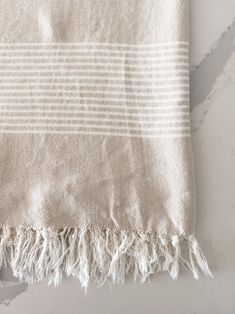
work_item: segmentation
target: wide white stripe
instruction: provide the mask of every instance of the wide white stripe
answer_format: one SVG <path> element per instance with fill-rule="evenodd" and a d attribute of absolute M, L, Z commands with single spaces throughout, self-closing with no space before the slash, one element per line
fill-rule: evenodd
<path fill-rule="evenodd" d="M 64 56 L 52 55 L 46 55 L 46 54 L 35 56 L 24 56 L 26 55 L 19 56 L 17 55 L 9 56 L 9 54 L 5 54 L 7 55 L 0 55 L 0 61 L 4 61 L 0 63 L 1 64 L 5 62 L 12 62 L 13 60 L 14 64 L 17 60 L 30 60 L 37 61 L 42 60 L 51 61 L 64 60 L 69 59 L 69 61 L 73 60 L 75 63 L 75 61 L 84 60 L 93 60 L 97 59 L 97 63 L 100 60 L 111 60 L 113 64 L 115 60 L 116 61 L 133 61 L 137 63 L 137 62 L 142 61 L 148 62 L 155 61 L 153 62 L 164 60 L 171 60 L 175 61 L 179 59 L 188 60 L 190 56 L 186 55 L 182 55 L 162 56 L 139 57 L 117 56 L 113 57 L 108 55 L 109 56 L 90 55 L 78 56 L 62 55 Z M 19 61 L 16 63 L 20 63 Z"/>
<path fill-rule="evenodd" d="M 136 113 L 130 112 L 132 113 L 126 112 L 122 112 L 114 111 L 116 112 L 108 111 L 103 111 L 81 110 L 50 110 L 44 109 L 46 110 L 31 110 L 33 111 L 27 110 L 0 110 L 0 117 L 3 116 L 2 113 L 30 113 L 26 117 L 31 118 L 30 114 L 32 113 L 40 113 L 67 114 L 83 114 L 87 116 L 88 115 L 98 115 L 119 116 L 123 116 L 126 118 L 130 116 L 137 117 L 135 118 L 146 117 L 160 118 L 167 117 L 173 117 L 178 116 L 182 117 L 189 116 L 189 113 L 176 112 L 164 113 L 146 113 L 134 112 Z M 14 117 L 11 115 L 4 115 L 4 119 L 8 117 Z M 67 117 L 63 116 L 62 119 L 67 119 Z M 14 116 L 17 117 L 19 116 Z"/>
<path fill-rule="evenodd" d="M 185 131 L 189 131 L 190 127 L 179 126 L 169 127 L 170 126 L 164 127 L 153 127 L 155 128 L 150 127 L 144 128 L 145 127 L 141 127 L 123 126 L 107 125 L 83 124 L 75 123 L 71 124 L 61 123 L 52 123 L 54 124 L 44 123 L 43 121 L 40 123 L 8 123 L 6 122 L 0 123 L 0 126 L 18 126 L 25 127 L 23 126 L 37 127 L 44 126 L 51 127 L 55 127 L 76 128 L 74 127 L 81 128 L 91 128 L 104 129 L 113 130 L 111 129 L 118 130 L 124 130 L 129 131 L 127 130 L 142 131 Z"/>
<path fill-rule="evenodd" d="M 95 96 L 97 97 L 87 97 L 83 96 L 85 97 L 80 97 L 79 101 L 92 101 L 113 102 L 121 102 L 137 104 L 162 103 L 168 103 L 187 102 L 189 101 L 189 97 L 185 97 L 173 98 L 157 100 L 156 99 L 140 100 L 141 99 L 136 100 L 126 99 L 124 100 L 119 97 L 116 98 L 112 97 L 113 98 L 105 97 L 106 98 Z M 78 101 L 78 97 L 60 96 L 49 96 L 45 95 L 45 97 L 32 95 L 33 96 L 23 96 L 15 98 L 16 97 L 12 98 L 13 95 L 9 96 L 1 97 L 1 92 L 0 94 L 0 102 L 1 104 L 3 100 L 5 101 L 9 101 L 13 102 L 30 100 L 31 101 L 35 99 L 40 99 L 45 102 L 47 100 L 57 100 L 59 99 L 64 101 L 65 100 L 69 101 L 70 100 L 74 100 Z"/>
<path fill-rule="evenodd" d="M 33 83 L 32 82 L 26 83 L 19 83 L 15 84 L 9 83 L 1 83 L 0 81 L 0 88 L 3 90 L 15 90 L 18 86 L 19 88 L 20 89 L 25 90 L 26 88 L 21 88 L 26 86 L 28 91 L 29 90 L 35 90 L 39 89 L 44 91 L 53 90 L 57 90 L 58 88 L 61 90 L 72 90 L 67 88 L 66 89 L 63 87 L 74 87 L 78 88 L 83 87 L 90 87 L 113 88 L 128 88 L 144 90 L 154 90 L 178 88 L 188 88 L 190 87 L 189 83 L 185 84 L 185 83 L 174 84 L 176 83 L 170 84 L 162 84 L 158 86 L 155 84 L 142 85 L 130 84 L 123 82 L 123 84 L 118 84 L 115 82 L 111 82 L 109 81 L 104 83 L 100 83 L 96 81 L 93 83 L 52 83 L 37 83 L 39 82 Z M 56 89 L 51 89 L 51 87 L 53 87 Z"/>
<path fill-rule="evenodd" d="M 46 91 L 41 90 L 33 91 L 30 88 L 27 92 L 27 90 L 20 91 L 11 89 L 10 91 L 2 90 L 0 94 L 2 96 L 11 96 L 19 97 L 17 96 L 32 94 L 32 98 L 35 95 L 41 95 L 45 97 L 49 94 L 56 94 L 52 97 L 66 97 L 65 94 L 74 95 L 76 95 L 72 97 L 77 97 L 77 99 L 81 98 L 85 98 L 82 96 L 86 94 L 103 95 L 109 95 L 107 96 L 115 95 L 121 98 L 121 97 L 125 99 L 126 96 L 131 97 L 129 96 L 138 97 L 154 97 L 162 96 L 168 98 L 165 96 L 170 96 L 174 95 L 179 96 L 189 95 L 189 91 L 181 90 L 179 90 L 171 92 L 161 92 L 163 91 L 155 92 L 141 92 L 141 91 L 134 93 L 136 92 L 127 92 L 113 91 L 87 90 L 85 89 L 73 91 L 74 90 L 68 91 L 60 91 L 55 89 L 51 90 L 44 90 Z M 57 94 L 62 94 L 64 95 L 59 95 Z M 148 101 L 148 99 L 145 100 Z"/>
<path fill-rule="evenodd" d="M 5 42 L 0 42 L 0 47 L 9 46 L 9 47 L 26 46 L 32 47 L 33 46 L 41 46 L 39 47 L 48 46 L 77 46 L 75 47 L 84 46 L 93 46 L 97 47 L 99 46 L 120 47 L 126 47 L 137 48 L 144 47 L 142 48 L 155 47 L 165 47 L 169 46 L 182 45 L 189 46 L 189 43 L 186 41 L 173 41 L 171 42 L 167 42 L 143 44 L 138 43 L 138 44 L 117 43 L 103 42 L 37 42 L 11 42 L 13 43 Z"/>
<path fill-rule="evenodd" d="M 76 135 L 80 134 L 83 135 L 104 136 L 122 137 L 135 138 L 147 138 L 151 139 L 156 138 L 189 138 L 191 137 L 190 133 L 185 133 L 165 134 L 146 134 L 140 133 L 142 134 L 128 133 L 119 133 L 104 131 L 92 131 L 86 130 L 88 131 L 80 130 L 75 131 L 57 130 L 50 130 L 42 129 L 32 130 L 34 129 L 22 130 L 0 129 L 0 133 L 13 134 L 24 134 L 26 135 L 31 134 L 36 135 L 41 134 L 56 135 L 54 134 L 67 135 Z"/>

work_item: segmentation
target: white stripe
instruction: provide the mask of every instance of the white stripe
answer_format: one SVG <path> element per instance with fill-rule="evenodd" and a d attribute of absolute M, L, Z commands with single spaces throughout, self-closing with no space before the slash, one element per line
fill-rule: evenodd
<path fill-rule="evenodd" d="M 123 115 L 125 117 L 129 116 L 140 117 L 154 117 L 161 118 L 159 117 L 189 116 L 189 113 L 184 112 L 158 113 L 138 113 L 140 112 L 132 113 L 114 111 L 116 112 L 105 111 L 101 111 L 83 110 L 50 110 L 44 109 L 46 110 L 31 110 L 33 111 L 27 110 L 0 110 L 0 119 L 2 113 L 35 113 L 33 112 L 42 113 L 52 113 L 56 114 L 60 113 L 67 114 L 82 114 L 89 115 L 87 114 L 96 115 L 102 115 L 117 116 L 121 116 Z M 12 117 L 14 116 L 10 116 L 4 115 L 4 118 L 8 117 Z M 64 116 L 61 118 L 66 119 Z M 27 116 L 30 117 L 30 115 Z"/>
<path fill-rule="evenodd" d="M 123 70 L 112 70 L 106 69 L 108 70 L 98 69 L 88 69 L 80 71 L 80 73 L 76 70 L 68 70 L 63 69 L 59 70 L 55 69 L 42 69 L 38 70 L 32 69 L 24 70 L 20 70 L 20 73 L 17 73 L 16 70 L 10 69 L 12 70 L 0 70 L 0 74 L 7 73 L 12 73 L 12 71 L 15 75 L 11 77 L 25 77 L 21 75 L 23 74 L 22 73 L 30 74 L 28 73 L 38 73 L 38 75 L 32 77 L 40 77 L 42 73 L 47 73 L 51 76 L 56 74 L 57 75 L 61 73 L 65 73 L 68 75 L 66 76 L 59 76 L 62 77 L 70 77 L 68 78 L 84 77 L 89 73 L 107 74 L 108 73 L 113 74 L 115 78 L 115 74 L 120 74 L 124 75 L 129 74 L 141 75 L 141 76 L 145 75 L 164 74 L 173 74 L 177 75 L 180 73 L 185 73 L 189 74 L 189 70 L 188 68 L 186 69 L 162 70 L 158 70 L 146 71 L 143 72 L 139 71 L 132 71 L 127 69 Z M 79 73 L 76 75 L 72 75 L 68 73 L 73 73 L 75 72 Z M 85 76 L 81 74 L 82 73 L 86 73 Z"/>
<path fill-rule="evenodd" d="M 102 56 L 96 55 L 88 56 L 90 55 L 78 56 L 72 56 L 66 55 L 62 56 L 52 55 L 49 56 L 45 54 L 44 55 L 32 56 L 24 56 L 26 55 L 20 56 L 14 55 L 9 57 L 9 54 L 6 54 L 6 56 L 1 56 L 0 54 L 0 60 L 3 61 L 10 61 L 15 63 L 16 60 L 31 60 L 35 61 L 42 60 L 47 60 L 54 59 L 50 61 L 59 60 L 63 60 L 67 59 L 76 61 L 77 60 L 90 60 L 99 59 L 117 61 L 123 60 L 124 61 L 133 61 L 137 62 L 141 60 L 141 61 L 145 61 L 148 62 L 152 60 L 154 61 L 169 60 L 184 59 L 188 60 L 190 56 L 186 55 L 182 55 L 176 56 L 178 55 L 166 56 L 160 56 L 142 57 L 138 57 L 116 56 L 115 57 L 109 56 Z"/>
<path fill-rule="evenodd" d="M 186 62 L 179 62 L 175 61 L 169 62 L 162 62 L 158 64 L 136 64 L 134 65 L 132 64 L 108 62 L 74 62 L 76 63 L 70 62 L 36 62 L 36 60 L 32 60 L 32 62 L 14 62 L 10 63 L 4 62 L 0 62 L 0 66 L 4 66 L 8 68 L 10 67 L 29 66 L 33 67 L 52 66 L 71 66 L 76 67 L 74 66 L 85 67 L 114 67 L 119 68 L 121 67 L 133 69 L 144 68 L 156 69 L 165 67 L 182 66 L 188 67 L 190 63 Z"/>
<path fill-rule="evenodd" d="M 158 83 L 162 83 L 162 85 L 164 81 L 165 84 L 173 86 L 175 84 L 175 81 L 181 81 L 179 80 L 187 81 L 189 85 L 189 77 L 187 76 L 181 76 L 166 78 L 146 78 L 134 79 L 130 78 L 128 79 L 125 77 L 93 76 L 89 76 L 83 75 L 79 80 L 76 76 L 74 79 L 70 76 L 64 76 L 64 78 L 51 78 L 43 77 L 33 78 L 32 76 L 28 77 L 27 76 L 23 76 L 23 78 L 7 78 L 1 79 L 1 76 L 0 79 L 0 84 L 1 86 L 13 84 L 13 82 L 18 85 L 17 81 L 29 81 L 30 83 L 33 81 L 39 82 L 43 82 L 45 85 L 45 81 L 49 81 L 52 83 L 56 82 L 59 86 L 59 81 L 65 81 L 65 85 L 71 84 L 72 85 L 74 83 L 67 83 L 69 82 L 73 82 L 77 84 L 81 84 L 78 82 L 85 81 L 95 81 L 93 82 L 101 81 L 105 81 L 103 82 L 108 83 L 112 82 L 112 84 L 116 84 L 116 82 L 134 83 L 145 83 L 149 84 L 150 81 L 154 84 Z M 172 84 L 168 83 L 173 81 L 174 83 Z M 6 83 L 4 82 L 9 82 L 10 83 Z"/>
<path fill-rule="evenodd" d="M 145 90 L 155 90 L 173 88 L 188 88 L 190 87 L 189 83 L 185 84 L 185 83 L 174 84 L 176 83 L 170 84 L 162 84 L 158 86 L 155 84 L 142 85 L 130 84 L 126 83 L 126 81 L 122 84 L 118 84 L 115 82 L 111 82 L 109 81 L 104 83 L 100 83 L 96 81 L 93 83 L 89 83 L 91 84 L 85 83 L 51 83 L 46 84 L 44 83 L 19 83 L 15 84 L 9 83 L 1 83 L 0 81 L 0 88 L 1 88 L 5 90 L 11 89 L 10 90 L 14 89 L 15 91 L 16 87 L 27 87 L 28 87 L 27 91 L 28 90 L 34 89 L 32 90 L 39 89 L 44 91 L 53 90 L 57 90 L 55 89 L 50 89 L 46 87 L 55 87 L 60 89 L 61 90 L 71 90 L 67 88 L 65 89 L 62 87 L 77 87 L 75 88 L 84 87 L 92 87 L 113 88 L 129 88 Z M 25 90 L 25 88 L 24 89 L 21 90 Z"/>
<path fill-rule="evenodd" d="M 70 53 L 84 53 L 88 54 L 91 53 L 99 55 L 99 54 L 116 55 L 123 55 L 121 54 L 137 56 L 142 55 L 149 56 L 153 55 L 154 56 L 158 54 L 167 54 L 171 53 L 174 55 L 178 53 L 181 53 L 187 55 L 189 54 L 189 49 L 187 48 L 174 48 L 151 50 L 143 50 L 137 51 L 139 50 L 109 49 L 105 49 L 97 48 L 93 47 L 88 49 L 80 48 L 72 48 L 74 49 L 68 48 L 52 48 L 48 47 L 40 48 L 8 48 L 2 49 L 0 46 L 0 54 L 5 54 L 9 55 L 9 53 L 15 54 L 22 53 L 34 53 L 45 54 L 49 52 L 54 53 L 62 53 L 62 52 L 67 54 Z"/>
<path fill-rule="evenodd" d="M 95 83 L 89 83 L 91 84 L 85 83 L 55 83 L 51 82 L 50 84 L 40 83 L 31 83 L 33 82 L 25 83 L 14 83 L 16 84 L 8 83 L 1 83 L 0 81 L 0 88 L 2 88 L 7 89 L 4 87 L 8 87 L 11 89 L 14 87 L 45 87 L 50 86 L 59 88 L 64 87 L 110 87 L 108 88 L 120 87 L 127 88 L 125 87 L 136 89 L 153 89 L 153 87 L 158 89 L 162 89 L 180 87 L 189 87 L 189 83 L 169 84 L 159 84 L 159 86 L 157 86 L 157 84 L 140 85 L 132 84 L 125 83 L 121 84 L 116 84 L 116 81 L 112 82 L 108 81 L 109 82 L 100 83 L 96 81 L 93 82 Z"/>
<path fill-rule="evenodd" d="M 172 134 L 147 134 L 119 133 L 112 132 L 92 131 L 75 131 L 47 130 L 40 129 L 36 130 L 14 130 L 0 129 L 0 133 L 13 134 L 27 134 L 25 135 L 31 134 L 35 135 L 42 134 L 46 134 L 53 135 L 57 134 L 64 135 L 73 135 L 78 134 L 85 135 L 108 136 L 136 138 L 185 138 L 189 138 L 191 137 L 190 133 Z"/>
<path fill-rule="evenodd" d="M 47 123 L 18 123 L 8 123 L 2 122 L 4 123 L 0 123 L 0 127 L 3 126 L 17 126 L 15 127 L 21 126 L 40 127 L 40 126 L 53 127 L 60 127 L 71 128 L 75 127 L 80 128 L 89 128 L 106 129 L 110 130 L 114 129 L 115 130 L 124 130 L 129 131 L 127 130 L 148 131 L 181 131 L 190 130 L 190 127 L 175 127 L 177 126 L 171 127 L 164 127 L 146 128 L 140 127 L 124 126 L 104 125 L 86 124 L 72 123 L 74 124 L 55 123 L 51 124 Z"/>
<path fill-rule="evenodd" d="M 5 112 L 9 111 L 10 112 L 14 110 L 14 109 L 9 109 L 9 108 L 14 107 L 43 107 L 41 108 L 48 107 L 63 107 L 67 108 L 65 111 L 71 110 L 70 107 L 75 108 L 79 108 L 83 107 L 87 109 L 92 108 L 97 108 L 97 109 L 101 108 L 108 109 L 106 108 L 115 109 L 120 109 L 126 112 L 126 110 L 142 110 L 153 111 L 151 110 L 157 111 L 162 110 L 167 111 L 172 110 L 175 114 L 175 110 L 180 110 L 179 112 L 188 112 L 189 110 L 189 105 L 183 105 L 179 104 L 175 105 L 152 105 L 154 106 L 147 105 L 143 106 L 129 105 L 123 104 L 125 105 L 115 105 L 89 104 L 85 103 L 85 104 L 74 104 L 52 103 L 32 103 L 26 104 L 24 103 L 26 102 L 9 104 L 9 103 L 5 104 L 1 104 L 1 101 L 0 104 L 0 112 L 4 111 Z M 23 109 L 21 110 L 25 110 L 28 111 L 31 109 Z M 5 111 L 4 107 L 8 108 L 6 109 Z M 17 110 L 17 111 L 21 109 L 15 109 Z M 32 109 L 33 111 L 36 109 Z M 44 109 L 42 110 L 46 110 L 48 109 Z M 52 111 L 54 112 L 54 108 Z M 185 110 L 181 109 L 186 109 L 186 111 Z"/>
<path fill-rule="evenodd" d="M 44 120 L 53 121 L 61 121 L 65 122 L 62 124 L 70 124 L 66 122 L 69 121 L 75 121 L 80 122 L 85 121 L 106 122 L 115 123 L 115 122 L 123 123 L 148 124 L 154 124 L 156 125 L 161 124 L 165 124 L 190 123 L 190 119 L 179 119 L 161 120 L 157 121 L 156 119 L 152 120 L 142 120 L 130 118 L 126 119 L 125 118 L 121 119 L 112 118 L 90 117 L 72 117 L 40 116 L 1 116 L 0 114 L 0 122 L 1 120 L 8 121 L 25 121 L 26 124 L 30 121 L 34 120 L 39 121 L 46 121 Z M 140 118 L 143 115 L 139 115 Z M 0 124 L 1 126 L 1 121 Z"/>
<path fill-rule="evenodd" d="M 100 49 L 96 50 L 92 49 L 49 49 L 51 48 L 43 49 L 9 49 L 3 50 L 2 51 L 0 47 L 0 57 L 7 58 L 17 57 L 18 58 L 22 57 L 39 58 L 45 58 L 46 56 L 51 57 L 57 57 L 64 58 L 62 57 L 91 58 L 105 58 L 105 57 L 113 59 L 125 59 L 134 61 L 140 59 L 146 60 L 147 59 L 169 58 L 175 58 L 180 57 L 189 58 L 189 50 L 185 48 L 181 48 L 177 49 L 173 48 L 165 50 L 143 51 L 128 51 L 120 50 Z"/>
<path fill-rule="evenodd" d="M 189 102 L 189 97 L 172 98 L 166 99 L 162 99 L 157 101 L 156 99 L 142 100 L 137 100 L 125 99 L 125 100 L 118 98 L 111 98 L 105 97 L 107 98 L 99 97 L 80 97 L 80 102 L 81 100 L 92 101 L 96 101 L 109 102 L 113 101 L 118 102 L 132 103 L 136 104 L 140 103 L 144 104 L 155 103 L 168 103 L 172 102 L 173 103 L 187 101 L 185 102 Z M 77 102 L 78 98 L 77 97 L 59 96 L 60 97 L 52 96 L 44 96 L 46 97 L 38 96 L 30 96 L 20 97 L 20 99 L 17 95 L 17 99 L 10 96 L 1 97 L 1 93 L 0 96 L 0 104 L 5 98 L 5 101 L 12 99 L 13 103 L 19 100 L 23 101 L 28 100 L 32 101 L 32 99 L 43 99 L 41 100 L 45 102 L 45 100 L 55 99 L 76 100 Z"/>
<path fill-rule="evenodd" d="M 64 121 L 64 124 L 67 124 L 67 121 L 86 121 L 107 122 L 111 122 L 109 123 L 118 122 L 128 123 L 130 122 L 138 124 L 144 123 L 148 124 L 149 123 L 153 124 L 186 123 L 190 123 L 190 119 L 189 118 L 185 119 L 175 119 L 161 120 L 157 121 L 156 118 L 160 118 L 162 116 L 157 115 L 153 116 L 149 115 L 150 118 L 153 118 L 153 120 L 139 120 L 145 116 L 140 114 L 138 115 L 132 115 L 130 116 L 135 116 L 135 118 L 128 118 L 126 117 L 131 115 L 129 115 L 125 116 L 125 114 L 123 119 L 110 118 L 94 117 L 88 117 L 87 115 L 84 117 L 78 116 L 80 117 L 72 117 L 48 116 L 44 116 L 40 115 L 36 116 L 29 116 L 31 115 L 25 116 L 10 116 L 0 115 L 0 120 L 9 121 L 27 121 L 26 123 L 33 120 L 42 121 L 46 120 L 53 121 Z M 113 116 L 113 114 L 104 114 L 107 116 Z M 121 115 L 116 115 L 119 116 L 123 116 Z"/>
<path fill-rule="evenodd" d="M 178 96 L 189 95 L 189 91 L 180 90 L 171 92 L 162 92 L 162 91 L 154 93 L 148 92 L 123 92 L 115 91 L 85 90 L 85 89 L 78 91 L 67 91 L 49 90 L 45 90 L 43 94 L 43 90 L 39 91 L 36 92 L 29 89 L 28 91 L 26 90 L 21 91 L 12 89 L 11 91 L 7 91 L 3 90 L 1 92 L 1 96 L 12 96 L 17 97 L 26 94 L 26 96 L 31 93 L 33 94 L 32 96 L 41 94 L 43 98 L 43 96 L 47 97 L 47 94 L 51 93 L 52 94 L 56 94 L 51 97 L 57 97 L 62 98 L 67 96 L 61 95 L 63 96 L 58 96 L 58 94 L 67 94 L 76 95 L 72 97 L 77 97 L 77 99 L 81 98 L 85 98 L 81 94 L 88 94 L 111 95 L 115 95 L 119 97 L 123 97 L 125 99 L 126 96 L 143 97 L 169 96 L 176 95 Z"/>
<path fill-rule="evenodd" d="M 28 42 L 22 42 L 12 43 L 4 42 L 0 42 L 0 47 L 9 46 L 9 47 L 26 46 L 32 47 L 35 46 L 41 46 L 39 47 L 48 46 L 77 46 L 75 47 L 84 46 L 99 46 L 120 47 L 124 47 L 139 48 L 141 47 L 146 48 L 153 47 L 155 48 L 160 47 L 164 47 L 178 45 L 182 45 L 189 46 L 189 43 L 186 41 L 174 41 L 170 42 L 153 43 L 147 44 L 135 44 L 119 43 L 99 42 L 37 42 L 39 43 L 33 42 L 34 43 Z"/>

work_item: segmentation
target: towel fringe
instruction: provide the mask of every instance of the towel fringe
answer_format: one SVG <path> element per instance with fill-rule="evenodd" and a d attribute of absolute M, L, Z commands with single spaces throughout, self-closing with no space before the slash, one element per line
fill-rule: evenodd
<path fill-rule="evenodd" d="M 103 285 L 106 281 L 110 281 L 121 284 L 128 278 L 132 276 L 134 280 L 138 279 L 144 283 L 148 277 L 155 272 L 168 272 L 173 280 L 177 279 L 181 265 L 185 266 L 192 271 L 194 278 L 198 280 L 200 271 L 207 276 L 213 277 L 206 260 L 194 235 L 186 237 L 180 237 L 176 235 L 170 237 L 160 236 L 154 232 L 148 233 L 89 229 L 85 230 L 76 228 L 64 228 L 58 231 L 44 228 L 39 230 L 28 229 L 21 227 L 14 228 L 6 226 L 0 229 L 0 268 L 12 267 L 14 276 L 29 283 L 46 281 L 50 284 L 57 286 L 63 278 L 71 276 L 79 279 L 83 288 L 87 289 L 88 285 L 90 281 Z M 187 245 L 188 249 L 185 255 L 189 255 L 185 258 L 182 253 L 182 247 Z"/>

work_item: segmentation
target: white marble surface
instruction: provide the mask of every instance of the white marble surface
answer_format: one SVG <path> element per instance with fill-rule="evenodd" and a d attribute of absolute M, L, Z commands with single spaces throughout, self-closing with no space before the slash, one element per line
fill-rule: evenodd
<path fill-rule="evenodd" d="M 62 314 L 66 313 L 97 314 L 126 313 L 145 314 L 235 314 L 235 308 L 235 0 L 191 0 L 191 71 L 192 93 L 191 109 L 193 142 L 198 204 L 197 227 L 200 242 L 207 256 L 215 276 L 213 280 L 205 278 L 195 282 L 189 274 L 185 274 L 176 282 L 172 282 L 168 276 L 161 275 L 155 280 L 142 286 L 130 284 L 118 287 L 91 288 L 86 296 L 76 281 L 67 280 L 56 289 L 42 285 L 28 287 L 24 284 L 13 283 L 7 274 L 3 279 L 3 286 L 0 290 L 0 314 L 7 314 Z"/>

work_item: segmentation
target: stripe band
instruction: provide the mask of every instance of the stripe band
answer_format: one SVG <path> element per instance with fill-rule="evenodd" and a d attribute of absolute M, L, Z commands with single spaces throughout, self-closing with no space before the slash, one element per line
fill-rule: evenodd
<path fill-rule="evenodd" d="M 174 138 L 190 136 L 189 101 L 188 42 L 168 42 L 167 43 L 145 44 L 86 43 L 0 43 L 0 133 L 18 134 L 46 134 L 71 135 L 75 134 L 104 136 L 141 137 L 153 138 L 158 137 Z"/>

